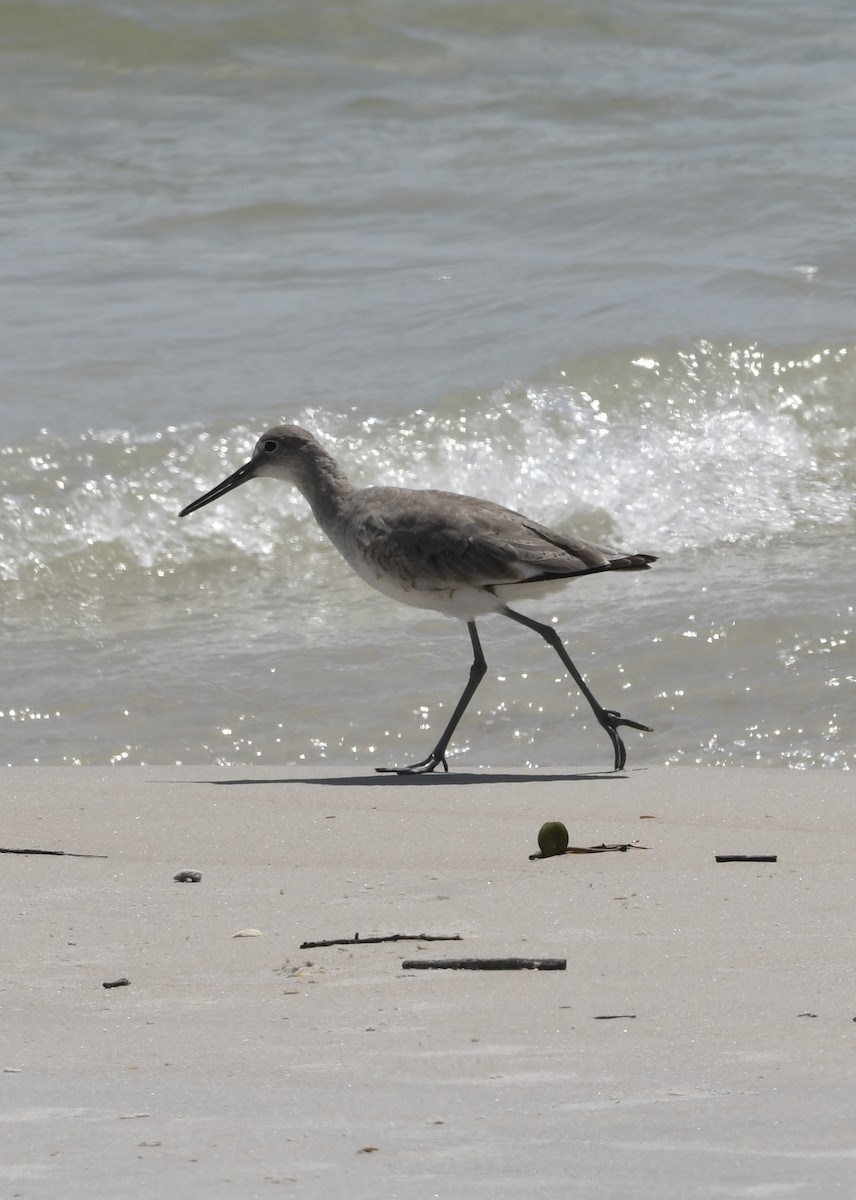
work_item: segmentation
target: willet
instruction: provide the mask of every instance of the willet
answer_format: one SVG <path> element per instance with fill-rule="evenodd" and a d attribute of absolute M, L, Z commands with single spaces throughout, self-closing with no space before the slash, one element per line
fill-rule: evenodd
<path fill-rule="evenodd" d="M 181 511 L 182 517 L 219 498 L 251 478 L 271 476 L 295 485 L 305 497 L 321 529 L 360 578 L 383 594 L 405 603 L 465 621 L 474 651 L 468 682 L 437 744 L 426 758 L 409 766 L 376 768 L 386 773 L 411 774 L 432 772 L 439 764 L 448 772 L 445 749 L 487 669 L 475 618 L 497 612 L 538 633 L 553 648 L 591 706 L 597 720 L 610 737 L 614 751 L 614 770 L 624 769 L 627 751 L 618 730 L 621 725 L 650 732 L 649 727 L 601 706 L 568 655 L 556 630 L 508 607 L 505 599 L 532 597 L 584 574 L 647 569 L 656 556 L 642 553 L 629 554 L 602 547 L 545 527 L 511 510 L 488 501 L 442 491 L 383 487 L 355 488 L 337 462 L 313 435 L 298 426 L 280 425 L 261 435 L 248 463 Z"/>

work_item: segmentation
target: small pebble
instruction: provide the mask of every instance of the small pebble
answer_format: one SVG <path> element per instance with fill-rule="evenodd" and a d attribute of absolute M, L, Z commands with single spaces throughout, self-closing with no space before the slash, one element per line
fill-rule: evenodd
<path fill-rule="evenodd" d="M 174 877 L 174 881 L 181 883 L 192 882 L 197 883 L 201 881 L 202 877 L 201 873 L 197 871 L 186 870 L 178 872 Z"/>
<path fill-rule="evenodd" d="M 130 984 L 130 980 L 126 978 L 122 978 L 112 981 L 105 981 L 102 986 L 106 989 L 109 989 L 118 987 L 127 986 Z"/>

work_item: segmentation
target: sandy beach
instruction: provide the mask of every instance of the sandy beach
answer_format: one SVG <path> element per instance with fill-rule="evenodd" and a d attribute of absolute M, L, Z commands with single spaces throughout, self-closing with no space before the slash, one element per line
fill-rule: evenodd
<path fill-rule="evenodd" d="M 854 1049 L 856 1029 L 853 781 L 847 772 L 656 768 L 611 775 L 457 775 L 404 779 L 279 768 L 7 768 L 2 775 L 2 849 L 65 850 L 65 855 L 0 854 L 6 932 L 3 1002 L 1 1193 L 10 1197 L 421 1197 L 823 1197 L 852 1195 L 856 1184 Z M 405 959 L 564 957 L 566 971 L 402 970 Z M 574 846 L 638 842 L 643 848 L 530 860 L 542 821 L 564 820 Z M 300 949 L 301 943 L 357 935 L 460 935 L 460 941 L 401 941 Z M 777 855 L 777 862 L 716 862 L 716 855 Z M 183 869 L 202 873 L 199 883 L 174 881 Z"/>

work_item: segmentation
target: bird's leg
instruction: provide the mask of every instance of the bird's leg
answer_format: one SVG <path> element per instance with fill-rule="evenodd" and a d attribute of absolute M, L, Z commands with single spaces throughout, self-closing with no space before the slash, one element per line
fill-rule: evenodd
<path fill-rule="evenodd" d="M 468 621 L 467 626 L 472 642 L 474 657 L 470 670 L 468 682 L 444 731 L 436 745 L 425 759 L 406 767 L 387 767 L 375 768 L 379 773 L 412 774 L 430 773 L 440 764 L 448 773 L 448 767 L 445 757 L 446 748 L 464 712 L 487 670 L 487 666 L 478 635 L 475 621 Z"/>
<path fill-rule="evenodd" d="M 556 630 L 551 626 L 540 623 L 507 607 L 503 607 L 502 611 L 504 615 L 538 633 L 554 649 L 588 701 L 598 721 L 610 737 L 614 750 L 614 767 L 616 771 L 623 770 L 626 762 L 626 749 L 617 727 L 623 725 L 651 733 L 650 727 L 622 716 L 617 711 L 604 709 L 598 702 L 569 656 Z"/>

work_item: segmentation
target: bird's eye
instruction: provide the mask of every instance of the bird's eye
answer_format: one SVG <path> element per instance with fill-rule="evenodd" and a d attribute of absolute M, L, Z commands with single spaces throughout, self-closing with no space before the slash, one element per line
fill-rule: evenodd
<path fill-rule="evenodd" d="M 277 442 L 274 440 L 269 440 L 264 443 L 264 450 L 268 453 L 272 453 L 276 450 L 277 446 Z"/>

